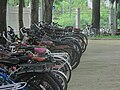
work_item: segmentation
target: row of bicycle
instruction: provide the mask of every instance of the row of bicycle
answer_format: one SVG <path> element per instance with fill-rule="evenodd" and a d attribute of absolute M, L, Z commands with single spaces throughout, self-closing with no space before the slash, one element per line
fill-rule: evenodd
<path fill-rule="evenodd" d="M 67 87 L 69 82 L 71 78 L 71 71 L 77 67 L 79 65 L 82 54 L 85 52 L 88 42 L 88 41 L 87 37 L 83 34 L 77 31 L 73 32 L 73 28 L 69 27 L 71 26 L 65 28 L 61 28 L 55 23 L 48 24 L 44 22 L 39 22 L 30 26 L 30 28 L 21 28 L 20 31 L 20 37 L 19 37 L 14 33 L 14 29 L 13 28 L 9 26 L 10 30 L 7 31 L 7 33 L 3 33 L 0 41 L 0 90 L 67 90 Z"/>

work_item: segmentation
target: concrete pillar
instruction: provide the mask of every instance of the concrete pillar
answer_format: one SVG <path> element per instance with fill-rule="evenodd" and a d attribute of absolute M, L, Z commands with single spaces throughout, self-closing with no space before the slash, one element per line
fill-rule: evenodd
<path fill-rule="evenodd" d="M 43 15 L 44 11 L 44 0 L 41 0 L 41 7 L 40 5 L 41 8 L 40 13 L 40 17 L 41 19 L 39 20 L 43 21 L 44 19 Z"/>
<path fill-rule="evenodd" d="M 110 9 L 109 22 L 109 27 L 112 34 L 114 33 L 114 10 L 112 6 Z"/>
<path fill-rule="evenodd" d="M 110 11 L 109 20 L 109 27 L 112 33 L 112 35 L 116 35 L 115 34 L 117 30 L 117 16 L 116 18 L 117 13 L 116 6 L 116 2 L 114 2 L 113 6 L 110 7 Z"/>
<path fill-rule="evenodd" d="M 80 28 L 80 8 L 77 8 L 76 11 L 76 28 Z"/>

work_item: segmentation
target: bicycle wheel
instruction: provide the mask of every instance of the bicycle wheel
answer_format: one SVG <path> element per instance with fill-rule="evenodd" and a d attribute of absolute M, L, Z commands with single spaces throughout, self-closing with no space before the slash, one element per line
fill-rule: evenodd
<path fill-rule="evenodd" d="M 51 51 L 54 52 L 68 52 L 70 57 L 68 61 L 70 64 L 72 68 L 72 71 L 74 69 L 79 65 L 80 61 L 80 57 L 77 51 L 73 48 L 67 48 L 63 49 L 56 49 Z"/>
<path fill-rule="evenodd" d="M 69 39 L 69 37 L 67 38 L 62 39 L 66 41 L 67 41 L 67 43 L 68 41 L 71 46 L 72 47 L 76 50 L 73 52 L 75 52 L 74 56 L 75 60 L 71 63 L 73 64 L 71 64 L 73 69 L 74 69 L 79 65 L 82 54 L 82 50 L 79 44 L 76 39 L 72 38 L 74 39 Z M 77 51 L 77 52 L 76 53 L 76 51 Z M 77 62 L 77 63 L 76 64 L 76 62 Z"/>
<path fill-rule="evenodd" d="M 81 47 L 82 51 L 82 53 L 84 53 L 88 44 L 88 40 L 87 36 L 81 33 L 77 34 L 74 34 L 73 37 L 75 37 L 78 41 Z"/>
<path fill-rule="evenodd" d="M 71 48 L 69 48 L 65 49 L 67 48 L 63 49 L 55 49 L 51 50 L 51 53 L 66 53 L 67 54 L 67 58 L 65 55 L 65 57 L 63 56 L 70 64 L 72 61 L 72 55 L 70 54 L 70 50 L 67 50 Z"/>
<path fill-rule="evenodd" d="M 63 90 L 67 90 L 67 88 L 68 84 L 66 75 L 62 72 L 57 70 L 52 70 L 53 75 L 54 73 L 55 78 L 57 78 L 62 86 L 63 88 Z"/>
<path fill-rule="evenodd" d="M 61 39 L 61 41 L 65 41 L 68 42 L 69 46 L 73 47 L 76 51 L 77 50 L 81 57 L 82 53 L 82 51 L 81 47 L 76 38 L 72 37 L 68 37 L 70 36 L 66 37 L 65 37 Z"/>
<path fill-rule="evenodd" d="M 22 81 L 27 82 L 27 86 L 26 86 L 25 90 L 63 90 L 58 84 L 49 74 L 50 73 L 26 73 L 24 74 L 18 75 L 16 79 L 15 78 L 16 83 L 18 81 Z"/>
<path fill-rule="evenodd" d="M 60 57 L 56 56 L 58 57 L 54 56 L 53 57 L 55 61 L 55 66 L 53 66 L 53 70 L 58 70 L 63 72 L 67 77 L 67 82 L 69 82 L 71 78 L 71 70 L 72 70 L 71 66 L 64 58 Z"/>
<path fill-rule="evenodd" d="M 67 38 L 67 39 L 65 38 L 62 40 L 66 42 L 67 47 L 66 46 L 65 47 L 60 45 L 60 47 L 58 46 L 54 48 L 50 48 L 50 50 L 51 52 L 55 52 L 56 50 L 57 52 L 64 51 L 70 54 L 69 55 L 70 55 L 69 63 L 71 64 L 72 67 L 72 69 L 75 69 L 79 64 L 80 63 L 80 57 L 81 57 L 82 52 L 80 48 L 78 49 L 78 51 L 73 46 L 74 43 L 73 42 L 70 42 L 70 40 L 68 40 L 69 38 Z M 76 47 L 77 47 L 77 45 L 78 45 L 79 48 L 78 42 L 77 45 L 75 44 Z M 62 48 L 61 47 L 62 47 Z M 78 53 L 79 52 L 79 53 Z M 77 62 L 77 63 L 76 62 Z"/>

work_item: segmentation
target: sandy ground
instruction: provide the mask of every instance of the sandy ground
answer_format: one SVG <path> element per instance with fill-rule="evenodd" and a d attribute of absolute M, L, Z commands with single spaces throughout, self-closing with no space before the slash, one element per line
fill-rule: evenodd
<path fill-rule="evenodd" d="M 80 64 L 76 69 L 72 71 L 72 77 L 70 81 L 68 86 L 68 90 L 120 90 L 120 40 L 89 40 L 89 44 L 86 51 L 83 55 L 81 59 L 81 63 Z"/>

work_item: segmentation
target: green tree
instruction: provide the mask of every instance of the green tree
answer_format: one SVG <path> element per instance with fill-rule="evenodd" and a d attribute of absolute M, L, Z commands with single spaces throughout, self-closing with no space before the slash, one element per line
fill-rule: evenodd
<path fill-rule="evenodd" d="M 120 0 L 111 0 L 110 1 L 112 4 L 116 1 L 118 3 Z"/>
<path fill-rule="evenodd" d="M 31 0 L 31 24 L 38 22 L 38 14 L 39 4 L 39 0 Z M 45 1 L 46 1 L 47 0 L 45 0 Z"/>
<path fill-rule="evenodd" d="M 24 28 L 23 19 L 23 12 L 24 0 L 19 0 L 19 11 L 18 15 L 19 19 L 19 31 L 23 26 Z M 22 39 L 22 35 L 20 31 L 20 36 Z"/>
<path fill-rule="evenodd" d="M 119 0 L 118 4 L 117 13 L 117 18 L 120 19 L 120 0 Z"/>
<path fill-rule="evenodd" d="M 0 33 L 1 35 L 4 30 L 6 33 L 7 28 L 6 21 L 6 12 L 7 0 L 0 0 Z M 6 42 L 4 38 L 0 36 L 0 44 L 5 44 Z"/>
<path fill-rule="evenodd" d="M 51 23 L 52 21 L 52 9 L 54 0 L 43 0 L 44 2 L 44 6 L 43 17 L 43 21 L 48 22 L 46 23 Z"/>
<path fill-rule="evenodd" d="M 93 28 L 96 28 L 96 35 L 99 35 L 100 21 L 100 0 L 92 0 L 92 20 Z"/>
<path fill-rule="evenodd" d="M 3 33 L 1 32 L 6 31 L 6 25 L 7 27 L 6 22 L 6 12 L 7 0 L 0 0 L 0 33 Z"/>
<path fill-rule="evenodd" d="M 79 8 L 83 10 L 84 9 L 88 8 L 87 5 L 87 1 L 89 0 L 72 0 L 72 6 L 75 10 L 75 8 Z"/>

